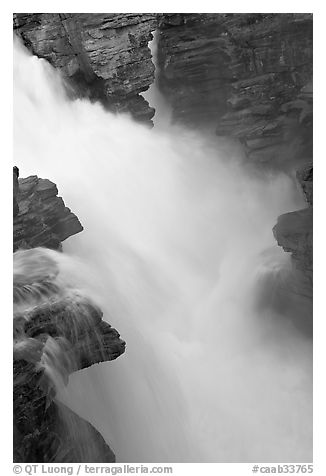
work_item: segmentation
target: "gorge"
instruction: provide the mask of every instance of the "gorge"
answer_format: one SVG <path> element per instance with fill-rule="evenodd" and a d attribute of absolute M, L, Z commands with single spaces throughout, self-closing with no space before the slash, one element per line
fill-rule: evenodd
<path fill-rule="evenodd" d="M 14 14 L 14 30 L 21 40 L 14 43 L 14 160 L 19 169 L 14 171 L 14 296 L 17 300 L 14 307 L 15 457 L 16 461 L 115 461 L 136 462 L 168 462 L 311 461 L 312 453 L 311 339 L 312 335 L 312 63 L 311 14 L 89 14 Z M 155 85 L 171 111 L 171 121 L 155 124 L 161 105 L 150 101 L 155 68 L 148 45 L 156 29 L 157 74 Z M 35 434 L 30 415 L 40 418 L 40 402 L 49 419 Z M 45 355 L 56 362 L 55 378 L 42 359 Z M 95 442 L 87 455 L 84 442 Z M 72 211 L 66 208 L 54 183 Z M 74 438 L 78 432 L 85 437 L 82 442 Z M 48 433 L 47 445 L 38 445 Z"/>

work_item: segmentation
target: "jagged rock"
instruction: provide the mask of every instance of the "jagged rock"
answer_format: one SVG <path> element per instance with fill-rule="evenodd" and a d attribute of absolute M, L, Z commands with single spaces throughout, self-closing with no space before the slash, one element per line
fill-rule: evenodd
<path fill-rule="evenodd" d="M 42 246 L 54 249 L 61 249 L 61 242 L 73 235 L 83 230 L 83 228 L 78 219 L 65 205 L 61 197 L 57 197 L 58 191 L 56 185 L 51 181 L 33 176 L 18 179 L 14 170 L 14 218 L 13 237 L 14 251 L 20 248 L 30 248 Z"/>
<path fill-rule="evenodd" d="M 14 32 L 21 37 L 25 45 L 36 55 L 47 60 L 55 67 L 62 71 L 65 77 L 71 79 L 74 85 L 78 85 L 79 95 L 101 100 L 104 105 L 115 111 L 131 113 L 137 120 L 152 124 L 150 119 L 154 116 L 154 111 L 140 93 L 147 90 L 154 80 L 154 68 L 148 43 L 152 38 L 152 32 L 156 27 L 156 14 L 123 13 L 15 13 L 14 18 Z"/>
<path fill-rule="evenodd" d="M 297 292 L 308 297 L 312 297 L 313 275 L 313 210 L 312 203 L 313 185 L 312 181 L 313 177 L 313 166 L 310 164 L 298 170 L 297 177 L 299 182 L 302 187 L 309 206 L 304 209 L 284 214 L 279 217 L 276 224 L 273 229 L 274 235 L 279 245 L 283 247 L 284 251 L 291 253 L 294 264 L 299 273 L 297 288 Z"/>
<path fill-rule="evenodd" d="M 14 268 L 14 316 L 13 320 L 14 342 L 14 458 L 16 462 L 115 462 L 114 454 L 94 427 L 60 403 L 55 398 L 57 387 L 66 384 L 71 373 L 98 363 L 115 359 L 125 352 L 125 342 L 121 340 L 118 332 L 102 319 L 103 313 L 89 298 L 81 295 L 62 281 L 59 269 L 48 250 L 41 248 L 21 251 L 13 255 L 17 262 Z"/>
<path fill-rule="evenodd" d="M 234 137 L 242 143 L 250 160 L 280 164 L 294 160 L 306 160 L 312 157 L 312 14 L 212 14 L 164 14 L 160 21 L 160 32 L 158 50 L 160 72 L 159 85 L 172 107 L 174 119 L 195 127 L 214 128 L 218 135 Z"/>
<path fill-rule="evenodd" d="M 101 310 L 87 299 L 76 294 L 61 297 L 54 300 L 46 296 L 47 302 L 42 302 L 27 311 L 16 312 L 14 316 L 14 328 L 19 330 L 19 339 L 23 336 L 24 340 L 39 340 L 43 345 L 38 351 L 42 350 L 45 344 L 44 337 L 56 339 L 60 342 L 61 360 L 67 374 L 90 366 L 96 363 L 113 360 L 123 353 L 125 349 L 125 343 L 121 340 L 118 332 L 102 319 L 103 314 Z M 24 353 L 30 354 L 30 347 L 25 347 L 14 349 L 14 356 L 27 359 Z"/>
<path fill-rule="evenodd" d="M 23 360 L 14 360 L 14 403 L 13 407 L 14 413 L 14 462 L 19 463 L 74 463 L 78 462 L 101 463 L 108 463 L 115 462 L 115 455 L 97 430 L 89 423 L 56 400 L 49 402 L 41 387 L 40 382 L 44 376 L 44 370 L 35 371 L 34 365 Z"/>

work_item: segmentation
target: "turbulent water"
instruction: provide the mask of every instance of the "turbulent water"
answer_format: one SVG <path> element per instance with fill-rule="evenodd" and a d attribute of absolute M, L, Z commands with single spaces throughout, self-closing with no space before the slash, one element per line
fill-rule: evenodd
<path fill-rule="evenodd" d="M 254 174 L 243 165 L 238 151 L 181 128 L 171 127 L 150 129 L 136 124 L 127 116 L 116 116 L 85 100 L 68 101 L 59 75 L 44 61 L 31 56 L 15 44 L 14 65 L 14 159 L 22 177 L 32 174 L 54 181 L 68 206 L 77 214 L 85 230 L 63 243 L 69 264 L 69 278 L 99 303 L 108 322 L 118 329 L 127 344 L 126 353 L 115 361 L 99 365 L 72 375 L 68 387 L 62 390 L 61 399 L 96 426 L 116 453 L 118 461 L 149 462 L 181 462 L 310 461 L 312 457 L 311 341 L 293 325 L 297 310 L 286 311 L 275 302 L 289 269 L 289 257 L 276 244 L 271 231 L 279 214 L 305 206 L 291 178 L 281 173 Z"/>

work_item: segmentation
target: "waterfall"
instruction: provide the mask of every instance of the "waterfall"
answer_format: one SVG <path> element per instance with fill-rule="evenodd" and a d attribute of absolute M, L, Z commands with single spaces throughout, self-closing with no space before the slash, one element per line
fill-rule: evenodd
<path fill-rule="evenodd" d="M 290 274 L 290 258 L 276 244 L 271 231 L 279 214 L 305 206 L 303 199 L 288 175 L 275 172 L 255 173 L 245 165 L 237 149 L 216 143 L 196 132 L 177 127 L 149 129 L 136 123 L 127 115 L 115 115 L 86 100 L 68 100 L 61 76 L 45 61 L 30 55 L 16 43 L 14 49 L 14 160 L 22 177 L 33 174 L 54 181 L 65 201 L 83 224 L 84 231 L 64 242 L 63 247 L 69 261 L 70 280 L 100 306 L 107 321 L 118 330 L 127 344 L 126 352 L 115 361 L 101 364 L 73 374 L 60 396 L 62 401 L 96 427 L 111 446 L 120 462 L 303 462 L 312 459 L 312 422 L 311 339 L 295 327 L 296 308 L 291 312 L 273 304 Z"/>

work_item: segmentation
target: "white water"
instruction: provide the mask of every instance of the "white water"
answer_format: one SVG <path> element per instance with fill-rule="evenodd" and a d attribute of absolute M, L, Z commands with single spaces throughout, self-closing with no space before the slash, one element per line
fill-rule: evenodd
<path fill-rule="evenodd" d="M 271 231 L 279 214 L 305 206 L 302 197 L 286 175 L 251 176 L 231 149 L 218 149 L 206 139 L 181 129 L 151 130 L 136 124 L 126 116 L 115 116 L 86 101 L 67 101 L 59 77 L 46 62 L 30 56 L 15 45 L 14 64 L 14 162 L 20 169 L 21 178 L 32 173 L 55 182 L 66 203 L 79 217 L 86 230 L 64 243 L 64 252 L 71 256 L 73 278 L 100 304 L 108 321 L 118 329 L 127 344 L 126 353 L 115 361 L 74 374 L 61 398 L 99 429 L 116 454 L 119 462 L 179 462 L 310 461 L 312 457 L 311 442 L 311 342 L 294 329 L 290 321 L 257 304 L 262 278 L 271 273 L 278 279 L 280 269 L 288 267 L 289 257 L 277 247 Z"/>

